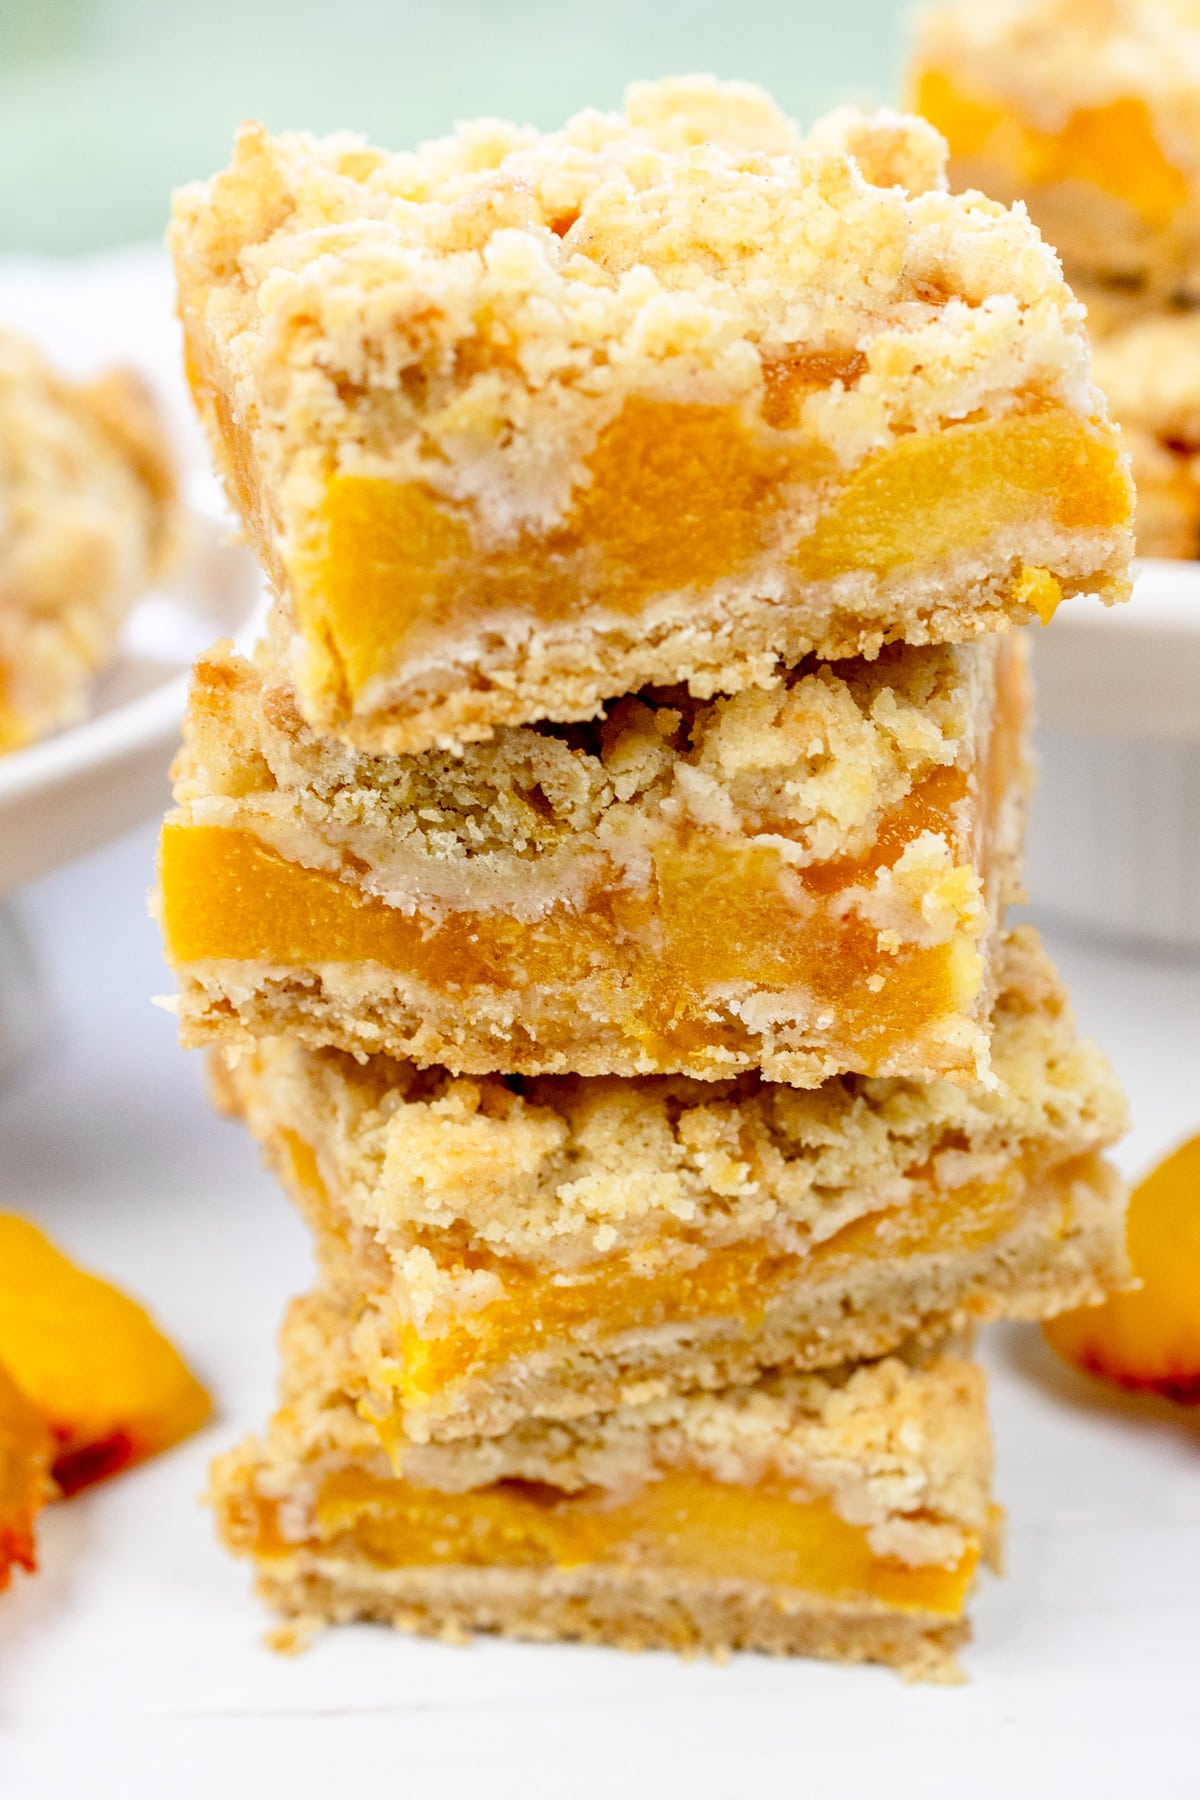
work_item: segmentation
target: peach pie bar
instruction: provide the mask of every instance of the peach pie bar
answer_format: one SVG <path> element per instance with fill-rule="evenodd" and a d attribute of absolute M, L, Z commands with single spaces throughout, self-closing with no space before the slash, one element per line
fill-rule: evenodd
<path fill-rule="evenodd" d="M 1191 0 L 956 0 L 928 12 L 919 25 L 911 90 L 913 103 L 948 139 L 954 185 L 982 189 L 999 201 L 1024 200 L 1049 241 L 1059 249 L 1070 277 L 1135 283 L 1163 295 L 1200 292 L 1200 11 Z"/>
<path fill-rule="evenodd" d="M 322 140 L 243 129 L 229 170 L 177 197 L 172 237 L 191 383 L 233 499 L 278 595 L 273 641 L 310 722 L 370 749 L 409 753 L 484 737 L 496 724 L 593 718 L 610 696 L 683 683 L 697 699 L 763 685 L 805 656 L 873 655 L 886 641 L 948 642 L 1051 611 L 1064 594 L 1126 595 L 1132 491 L 1124 459 L 1091 375 L 1082 318 L 1052 254 L 1022 212 L 947 191 L 939 137 L 918 119 L 841 112 L 802 138 L 760 90 L 690 79 L 631 88 L 623 115 L 584 113 L 550 136 L 487 120 L 403 156 L 343 136 Z"/>
<path fill-rule="evenodd" d="M 127 609 L 160 570 L 174 535 L 174 477 L 161 425 L 149 395 L 134 375 L 116 369 L 87 384 L 59 379 L 32 344 L 0 328 L 0 753 L 13 750 L 75 719 L 82 711 L 89 682 L 110 654 Z"/>
<path fill-rule="evenodd" d="M 816 1367 L 886 1353 L 913 1334 L 929 1338 L 982 1316 L 1041 1317 L 1099 1299 L 1124 1271 L 1122 1189 L 1098 1152 L 1122 1133 L 1123 1103 L 1103 1059 L 1075 1035 L 1062 989 L 1031 931 L 1009 938 L 994 1025 L 995 1084 L 987 1088 L 841 1077 L 814 1091 L 767 1083 L 752 1074 L 722 1085 L 679 1078 L 460 1078 L 383 1058 L 362 1061 L 279 1037 L 214 1065 L 226 1107 L 241 1111 L 315 1231 L 323 1274 L 354 1311 L 355 1390 L 387 1444 L 502 1432 L 524 1416 L 572 1417 L 656 1394 L 747 1382 L 768 1366 Z"/>
<path fill-rule="evenodd" d="M 1140 317 L 1111 330 L 1095 344 L 1094 367 L 1121 425 L 1130 456 L 1137 490 L 1136 515 L 1137 550 L 1143 556 L 1192 559 L 1200 555 L 1200 309 L 1179 308 Z M 1094 310 L 1089 294 L 1089 316 Z"/>
<path fill-rule="evenodd" d="M 344 1318 L 328 1296 L 296 1302 L 284 1330 L 283 1402 L 261 1443 L 251 1439 L 213 1465 L 212 1497 L 224 1543 L 256 1565 L 259 1590 L 270 1605 L 303 1625 L 363 1618 L 446 1637 L 487 1630 L 523 1638 L 596 1640 L 628 1648 L 749 1649 L 889 1663 L 914 1676 L 953 1676 L 953 1650 L 967 1635 L 964 1608 L 980 1557 L 997 1546 L 1000 1514 L 990 1503 L 991 1453 L 980 1370 L 949 1354 L 916 1367 L 898 1360 L 817 1375 L 775 1374 L 740 1392 L 657 1400 L 566 1423 L 527 1423 L 502 1437 L 411 1449 L 398 1477 L 340 1383 Z"/>
<path fill-rule="evenodd" d="M 198 663 L 161 862 L 161 914 L 168 955 L 180 978 L 183 1039 L 241 1041 L 273 1032 L 357 1052 L 382 1051 L 460 1070 L 626 1074 L 684 1071 L 707 1079 L 758 1066 L 771 1078 L 808 1086 L 842 1070 L 968 1080 L 986 1072 L 997 921 L 1016 881 L 1027 783 L 1023 641 L 1013 632 L 950 647 L 891 647 L 872 663 L 806 664 L 773 687 L 700 702 L 679 688 L 616 701 L 596 723 L 500 728 L 490 743 L 408 757 L 373 756 L 312 733 L 277 677 L 218 649 Z"/>

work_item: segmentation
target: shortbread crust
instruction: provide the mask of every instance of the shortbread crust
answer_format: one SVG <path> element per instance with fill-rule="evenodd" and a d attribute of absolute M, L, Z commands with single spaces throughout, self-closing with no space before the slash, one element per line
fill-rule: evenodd
<path fill-rule="evenodd" d="M 1099 1299 L 1124 1276 L 1123 1191 L 1097 1153 L 1122 1134 L 1124 1104 L 1102 1057 L 1076 1037 L 1063 992 L 1031 931 L 1010 937 L 994 1024 L 997 1085 L 988 1089 L 846 1077 L 809 1092 L 747 1078 L 721 1085 L 674 1079 L 460 1079 L 379 1058 L 366 1063 L 278 1038 L 217 1067 L 222 1096 L 247 1121 L 315 1231 L 321 1268 L 354 1313 L 355 1387 L 389 1444 L 504 1431 L 523 1416 L 566 1417 L 623 1404 L 629 1397 L 745 1382 L 776 1363 L 809 1368 L 884 1353 L 914 1334 L 930 1337 L 982 1316 L 1038 1317 Z"/>
<path fill-rule="evenodd" d="M 803 139 L 761 90 L 691 78 L 631 88 L 624 115 L 583 114 L 547 136 L 489 120 L 401 156 L 344 136 L 322 140 L 244 127 L 229 170 L 178 195 L 172 234 L 192 386 L 237 509 L 279 595 L 273 642 L 311 722 L 371 748 L 407 752 L 484 737 L 496 724 L 591 718 L 610 696 L 682 682 L 699 698 L 763 683 L 807 655 L 874 654 L 885 641 L 955 641 L 1051 610 L 1064 594 L 1126 594 L 1131 493 L 1124 461 L 1090 373 L 1081 316 L 1054 258 L 1021 212 L 946 192 L 941 141 L 921 121 L 890 115 L 833 114 Z"/>
<path fill-rule="evenodd" d="M 115 369 L 89 383 L 72 383 L 58 376 L 31 343 L 0 328 L 0 753 L 15 749 L 81 716 L 90 681 L 110 655 L 123 618 L 133 600 L 158 575 L 173 545 L 175 523 L 174 476 L 162 426 L 152 399 L 135 374 Z"/>
<path fill-rule="evenodd" d="M 990 1500 L 991 1455 L 980 1370 L 950 1354 L 914 1367 L 898 1360 L 815 1375 L 773 1374 L 749 1390 L 657 1401 L 567 1423 L 528 1423 L 504 1437 L 412 1450 L 399 1480 L 340 1384 L 346 1319 L 332 1298 L 319 1293 L 294 1305 L 284 1332 L 283 1404 L 260 1443 L 252 1439 L 214 1464 L 212 1492 L 222 1538 L 230 1549 L 255 1561 L 260 1593 L 277 1610 L 306 1622 L 366 1618 L 449 1637 L 480 1630 L 534 1638 L 583 1638 L 632 1648 L 751 1649 L 889 1662 L 910 1674 L 947 1677 L 966 1630 L 963 1609 L 977 1563 L 997 1542 L 998 1515 Z"/>
<path fill-rule="evenodd" d="M 986 1076 L 994 957 L 1005 902 L 1017 896 L 1027 786 L 1025 644 L 1012 633 L 957 647 L 890 648 L 874 663 L 806 664 L 775 687 L 701 703 L 674 689 L 616 702 L 597 726 L 502 728 L 489 744 L 413 757 L 368 756 L 311 732 L 279 679 L 218 649 L 197 665 L 162 858 L 161 913 L 168 955 L 180 979 L 183 1040 L 241 1042 L 281 1032 L 314 1045 L 409 1056 L 461 1070 L 722 1076 L 748 1066 L 806 1087 L 842 1071 L 970 1080 Z"/>

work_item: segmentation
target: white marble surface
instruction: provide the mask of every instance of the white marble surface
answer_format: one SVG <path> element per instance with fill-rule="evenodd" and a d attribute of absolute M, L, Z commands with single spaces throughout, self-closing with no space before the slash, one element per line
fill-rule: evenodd
<path fill-rule="evenodd" d="M 590 1797 L 676 1793 L 714 1800 L 751 1796 L 982 1795 L 1197 1796 L 1200 1783 L 1200 1429 L 1153 1407 L 1111 1402 L 1055 1366 L 1032 1328 L 989 1334 L 1001 1497 L 1010 1511 L 1009 1575 L 982 1587 L 964 1687 L 911 1689 L 886 1672 L 737 1658 L 729 1667 L 599 1651 L 486 1644 L 462 1651 L 360 1628 L 329 1635 L 299 1660 L 269 1654 L 245 1570 L 218 1553 L 199 1500 L 208 1455 L 263 1419 L 271 1399 L 274 1331 L 284 1303 L 309 1277 L 307 1241 L 243 1134 L 206 1111 L 198 1059 L 176 1050 L 171 1019 L 148 1002 L 168 985 L 143 898 L 151 880 L 152 834 L 143 831 L 24 893 L 19 904 L 51 991 L 52 1029 L 38 1061 L 0 1094 L 1 1203 L 32 1214 L 76 1254 L 148 1298 L 215 1391 L 219 1417 L 203 1435 L 152 1464 L 49 1513 L 42 1532 L 43 1572 L 0 1599 L 0 1793 L 4 1800 L 186 1800 L 224 1796 L 328 1795 L 355 1784 L 402 1794 Z M 1121 1156 L 1136 1171 L 1200 1122 L 1200 965 L 1148 959 L 1054 938 L 1085 1024 L 1108 1044 L 1134 1099 L 1135 1129 Z"/>

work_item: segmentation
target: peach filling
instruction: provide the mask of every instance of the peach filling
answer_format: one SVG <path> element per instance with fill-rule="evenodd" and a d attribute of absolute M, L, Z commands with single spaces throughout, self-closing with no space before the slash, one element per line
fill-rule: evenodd
<path fill-rule="evenodd" d="M 1132 96 L 1073 111 L 1061 129 L 1050 133 L 1023 120 L 999 99 L 960 88 L 943 72 L 931 68 L 919 74 L 915 107 L 944 134 L 954 155 L 968 158 L 986 155 L 1008 165 L 1019 188 L 1028 189 L 1073 180 L 1087 183 L 1132 207 L 1153 230 L 1165 228 L 1189 197 L 1187 176 L 1173 164 L 1160 142 L 1144 102 Z"/>
<path fill-rule="evenodd" d="M 23 747 L 29 739 L 30 733 L 27 725 L 21 714 L 4 702 L 4 669 L 0 664 L 0 755 Z"/>
<path fill-rule="evenodd" d="M 325 1477 L 316 1505 L 317 1533 L 304 1546 L 314 1554 L 342 1553 L 387 1569 L 450 1565 L 571 1569 L 599 1565 L 663 1571 L 704 1579 L 732 1580 L 807 1593 L 846 1603 L 871 1602 L 893 1608 L 955 1617 L 962 1611 L 980 1556 L 979 1540 L 967 1533 L 963 1555 L 953 1564 L 913 1566 L 872 1552 L 866 1529 L 845 1522 L 826 1499 L 794 1499 L 783 1481 L 767 1478 L 752 1487 L 722 1483 L 698 1470 L 670 1469 L 628 1496 L 590 1489 L 574 1495 L 540 1484 L 509 1480 L 465 1493 L 448 1494 L 350 1469 Z M 297 1548 L 282 1533 L 275 1505 L 259 1501 L 254 1550 L 260 1557 L 287 1556 Z"/>
<path fill-rule="evenodd" d="M 736 1023 L 724 1028 L 710 1017 L 710 986 L 729 983 L 761 989 L 804 989 L 832 1020 L 813 1035 L 869 1074 L 939 1021 L 972 1008 L 982 983 L 981 959 L 972 941 L 880 951 L 875 930 L 856 916 L 798 910 L 777 883 L 781 860 L 775 851 L 684 853 L 663 862 L 660 904 L 619 891 L 596 894 L 586 913 L 559 906 L 533 923 L 498 914 L 450 913 L 439 919 L 401 911 L 324 871 L 290 863 L 247 831 L 172 823 L 163 830 L 161 863 L 164 927 L 169 955 L 176 966 L 227 960 L 295 967 L 370 961 L 453 996 L 480 990 L 557 989 L 557 1007 L 543 995 L 537 1037 L 546 1054 L 577 1038 L 578 1022 L 569 1003 L 570 989 L 600 982 L 607 1015 L 629 1054 L 668 1062 L 742 1036 Z M 946 1051 L 947 1074 L 958 1071 L 954 1052 Z"/>
<path fill-rule="evenodd" d="M 602 434 L 573 510 L 564 526 L 505 547 L 477 542 L 471 512 L 420 484 L 345 473 L 331 474 L 313 537 L 288 572 L 302 631 L 328 651 L 335 677 L 356 697 L 374 678 L 394 676 L 399 659 L 507 611 L 546 622 L 575 618 L 586 608 L 636 618 L 657 595 L 708 590 L 722 580 L 744 578 L 764 555 L 790 565 L 798 581 L 826 581 L 857 570 L 882 578 L 917 561 L 937 562 L 981 546 L 993 534 L 1028 519 L 1072 529 L 1110 528 L 1127 523 L 1132 501 L 1113 434 L 1058 409 L 956 424 L 930 435 L 911 434 L 874 453 L 843 480 L 829 452 L 794 433 L 750 425 L 738 409 L 633 399 Z M 812 529 L 797 538 L 784 515 L 800 493 L 820 483 L 824 499 Z"/>
<path fill-rule="evenodd" d="M 600 1263 L 555 1273 L 479 1254 L 469 1257 L 470 1267 L 492 1269 L 505 1282 L 505 1297 L 474 1312 L 454 1316 L 438 1334 L 423 1335 L 412 1325 L 402 1326 L 395 1390 L 401 1405 L 422 1408 L 457 1384 L 480 1378 L 517 1359 L 566 1347 L 600 1351 L 623 1333 L 724 1319 L 751 1333 L 760 1328 L 769 1308 L 797 1288 L 826 1281 L 846 1262 L 901 1261 L 932 1253 L 968 1256 L 996 1241 L 1016 1225 L 1026 1205 L 1025 1171 L 1015 1164 L 1004 1179 L 943 1190 L 930 1185 L 906 1206 L 886 1209 L 855 1220 L 825 1241 L 805 1250 L 787 1251 L 761 1240 L 707 1249 L 667 1238 L 649 1250 L 610 1253 Z M 379 1419 L 380 1436 L 390 1445 L 395 1419 Z M 300 1159 L 292 1159 L 297 1180 L 305 1180 Z"/>

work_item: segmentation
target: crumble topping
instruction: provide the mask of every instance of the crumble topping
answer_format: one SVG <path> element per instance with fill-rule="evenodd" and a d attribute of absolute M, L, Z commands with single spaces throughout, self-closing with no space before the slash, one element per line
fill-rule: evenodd
<path fill-rule="evenodd" d="M 758 90 L 693 79 L 635 88 L 623 115 L 585 112 L 551 135 L 484 120 L 406 155 L 389 154 L 344 135 L 323 140 L 244 126 L 229 170 L 178 195 L 172 236 L 186 324 L 218 348 L 234 411 L 256 433 L 256 453 L 290 505 L 312 504 L 322 467 L 416 479 L 451 497 L 473 500 L 500 539 L 519 526 L 549 529 L 586 476 L 583 460 L 629 393 L 741 408 L 762 429 L 763 395 L 777 362 L 815 357 L 836 373 L 800 386 L 791 427 L 849 468 L 896 433 L 1016 408 L 1030 392 L 1090 417 L 1102 414 L 1077 309 L 1058 265 L 1022 210 L 946 191 L 941 140 L 920 120 L 839 111 L 804 138 Z"/>
<path fill-rule="evenodd" d="M 87 383 L 72 383 L 58 377 L 35 347 L 17 334 L 0 329 L 0 715 L 0 750 L 67 722 L 81 707 L 86 683 L 108 654 L 126 608 L 162 567 L 172 551 L 176 524 L 173 469 L 154 401 L 134 373 L 114 369 Z"/>
<path fill-rule="evenodd" d="M 702 829 L 768 842 L 792 865 L 862 856 L 876 841 L 881 820 L 936 769 L 973 767 L 995 681 L 996 638 L 967 645 L 883 652 L 876 662 L 808 663 L 774 686 L 701 702 L 681 690 L 656 690 L 614 702 L 595 723 L 500 728 L 488 743 L 417 755 L 373 756 L 314 732 L 304 723 L 287 686 L 218 646 L 197 664 L 185 730 L 188 749 L 176 767 L 176 797 L 195 823 L 251 822 L 285 853 L 302 862 L 350 860 L 350 878 L 402 905 L 427 888 L 434 866 L 473 868 L 472 903 L 486 903 L 490 891 L 479 878 L 491 872 L 497 905 L 527 905 L 512 879 L 523 864 L 543 863 L 550 878 L 576 863 L 585 879 L 599 855 L 645 874 L 652 831 Z"/>

